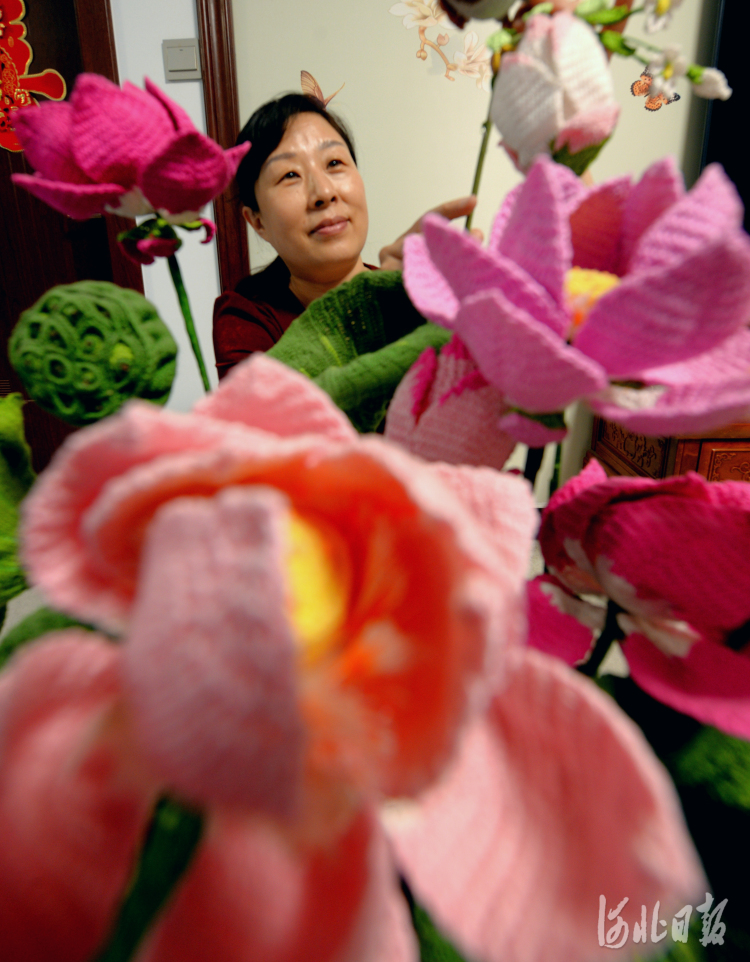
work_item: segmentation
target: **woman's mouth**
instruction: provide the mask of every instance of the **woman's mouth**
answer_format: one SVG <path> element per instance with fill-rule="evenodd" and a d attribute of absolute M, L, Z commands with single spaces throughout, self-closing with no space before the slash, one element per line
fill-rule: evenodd
<path fill-rule="evenodd" d="M 349 221 L 347 217 L 336 217 L 323 220 L 310 232 L 311 236 L 334 236 L 342 232 L 347 228 Z"/>

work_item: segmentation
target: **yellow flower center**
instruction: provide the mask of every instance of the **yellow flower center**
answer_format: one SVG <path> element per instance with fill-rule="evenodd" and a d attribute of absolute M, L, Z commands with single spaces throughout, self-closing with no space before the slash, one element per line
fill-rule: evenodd
<path fill-rule="evenodd" d="M 565 282 L 565 296 L 566 304 L 571 315 L 571 335 L 575 334 L 585 322 L 591 310 L 600 297 L 620 283 L 620 278 L 607 272 L 573 267 L 567 272 Z"/>
<path fill-rule="evenodd" d="M 292 510 L 289 516 L 288 527 L 287 582 L 289 594 L 290 616 L 299 650 L 306 662 L 315 662 L 335 647 L 346 616 L 349 598 L 349 579 L 347 575 L 346 555 L 343 542 L 338 543 L 333 532 L 325 532 Z"/>
<path fill-rule="evenodd" d="M 667 63 L 662 73 L 663 77 L 668 80 L 673 76 L 674 70 L 674 66 L 672 62 L 667 62 Z"/>
<path fill-rule="evenodd" d="M 671 0 L 657 0 L 655 8 L 656 15 L 659 17 L 663 17 L 669 10 L 671 6 Z"/>

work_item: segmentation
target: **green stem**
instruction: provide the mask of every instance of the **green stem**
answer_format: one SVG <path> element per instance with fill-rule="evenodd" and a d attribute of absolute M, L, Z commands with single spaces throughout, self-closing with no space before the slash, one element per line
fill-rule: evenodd
<path fill-rule="evenodd" d="M 608 604 L 605 623 L 588 660 L 577 668 L 579 672 L 591 678 L 595 678 L 602 663 L 613 643 L 623 638 L 623 632 L 617 621 L 617 615 L 624 610 L 611 599 Z"/>
<path fill-rule="evenodd" d="M 202 835 L 203 821 L 201 815 L 168 798 L 163 798 L 158 801 L 142 847 L 136 872 L 127 891 L 111 932 L 104 947 L 95 957 L 95 962 L 130 962 L 136 955 L 144 937 L 175 887 L 192 861 Z"/>
<path fill-rule="evenodd" d="M 184 320 L 186 329 L 194 355 L 196 359 L 205 391 L 209 393 L 211 389 L 202 353 L 193 320 L 189 302 L 176 255 L 172 254 L 167 259 L 171 276 L 173 281 Z"/>
<path fill-rule="evenodd" d="M 484 127 L 484 133 L 480 147 L 478 158 L 471 190 L 471 195 L 477 196 L 480 183 L 492 126 L 491 115 L 489 111 L 487 118 L 482 126 Z M 473 209 L 466 218 L 466 230 L 470 230 L 473 218 Z M 490 109 L 491 111 L 492 94 L 490 97 Z"/>

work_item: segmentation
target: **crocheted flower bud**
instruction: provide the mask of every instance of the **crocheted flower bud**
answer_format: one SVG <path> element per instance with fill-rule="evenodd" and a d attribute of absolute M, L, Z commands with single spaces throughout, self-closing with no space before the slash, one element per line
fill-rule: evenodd
<path fill-rule="evenodd" d="M 29 396 L 48 412 L 73 425 L 87 425 L 111 414 L 132 397 L 139 397 L 161 405 L 167 402 L 175 374 L 177 345 L 153 305 L 139 293 L 105 281 L 81 281 L 51 288 L 29 309 L 22 313 L 9 341 L 9 357 Z"/>

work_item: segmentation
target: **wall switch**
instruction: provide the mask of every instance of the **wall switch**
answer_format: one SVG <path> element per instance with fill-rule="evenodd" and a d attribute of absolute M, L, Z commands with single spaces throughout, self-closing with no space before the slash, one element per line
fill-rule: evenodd
<path fill-rule="evenodd" d="M 175 81 L 194 80 L 201 79 L 200 59 L 197 38 L 162 40 L 162 49 L 164 64 L 166 82 Z"/>

